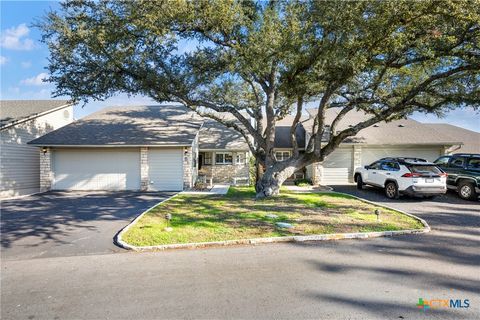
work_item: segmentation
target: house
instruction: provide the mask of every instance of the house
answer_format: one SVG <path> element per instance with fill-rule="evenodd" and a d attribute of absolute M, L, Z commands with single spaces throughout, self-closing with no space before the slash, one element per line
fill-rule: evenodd
<path fill-rule="evenodd" d="M 206 177 L 208 181 L 215 183 L 249 183 L 249 161 L 250 153 L 248 145 L 240 133 L 221 124 L 212 120 L 206 120 L 200 132 L 199 143 L 199 175 Z M 292 148 L 290 136 L 290 129 L 294 117 L 290 116 L 286 116 L 285 118 L 277 122 L 275 130 L 275 155 L 277 160 L 281 161 L 290 157 Z M 297 142 L 299 146 L 299 150 L 303 151 L 305 147 L 305 130 L 300 122 L 296 132 Z M 299 170 L 292 178 L 302 178 L 306 176 L 303 170 Z"/>
<path fill-rule="evenodd" d="M 0 106 L 0 198 L 11 197 L 30 194 L 38 192 L 40 186 L 39 157 L 38 148 L 26 144 L 28 142 L 45 134 L 61 127 L 73 121 L 73 106 L 67 100 L 1 100 Z"/>
<path fill-rule="evenodd" d="M 196 179 L 198 151 L 198 137 L 203 120 L 193 112 L 181 106 L 131 106 L 106 108 L 60 129 L 34 140 L 30 144 L 41 147 L 40 158 L 41 190 L 153 190 L 157 191 L 170 190 L 179 190 L 191 188 Z"/>
<path fill-rule="evenodd" d="M 199 177 L 217 183 L 242 184 L 249 181 L 250 155 L 248 145 L 241 134 L 215 121 L 203 118 L 183 106 L 136 106 L 107 108 L 34 140 L 31 144 L 40 147 L 41 190 L 137 190 L 176 191 L 191 188 Z M 383 122 L 359 132 L 356 136 L 346 140 L 322 163 L 311 165 L 295 173 L 292 178 L 312 178 L 316 184 L 341 184 L 350 182 L 354 167 L 368 164 L 384 156 L 410 156 L 421 157 L 431 160 L 462 145 L 464 139 L 443 134 L 425 124 L 409 119 L 403 119 L 387 123 Z M 293 121 L 293 116 L 287 116 L 276 124 L 275 155 L 277 160 L 281 161 L 291 156 L 290 126 Z M 308 110 L 310 115 L 302 117 L 296 132 L 300 152 L 304 152 L 316 110 Z M 339 123 L 338 130 L 345 128 L 368 116 L 353 110 Z M 326 118 L 327 123 L 331 123 L 339 110 L 329 108 Z"/>
<path fill-rule="evenodd" d="M 423 158 L 432 162 L 441 155 L 451 152 L 462 145 L 464 139 L 458 136 L 450 136 L 429 126 L 409 118 L 387 122 L 381 122 L 362 130 L 355 136 L 347 139 L 321 163 L 310 165 L 311 179 L 316 183 L 327 185 L 341 184 L 353 182 L 353 172 L 356 167 L 367 165 L 381 158 L 399 156 Z M 337 126 L 337 130 L 343 130 L 371 117 L 362 111 L 352 110 L 346 114 Z M 340 110 L 339 108 L 331 108 L 326 111 L 325 118 L 326 124 L 331 124 Z M 311 118 L 304 123 L 307 134 L 307 141 L 313 124 L 313 118 L 317 113 L 317 109 L 308 109 Z"/>

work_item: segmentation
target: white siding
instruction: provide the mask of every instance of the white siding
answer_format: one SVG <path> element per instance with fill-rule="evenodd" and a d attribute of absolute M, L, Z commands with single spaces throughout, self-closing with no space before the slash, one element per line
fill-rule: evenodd
<path fill-rule="evenodd" d="M 85 149 L 56 149 L 53 153 L 53 165 L 52 170 L 54 174 L 53 190 L 105 190 L 109 191 L 124 190 L 140 190 L 140 150 L 137 148 L 97 148 Z"/>
<path fill-rule="evenodd" d="M 379 159 L 386 157 L 412 157 L 423 158 L 429 161 L 433 161 L 443 154 L 443 148 L 436 146 L 430 147 L 427 146 L 423 147 L 386 147 L 382 148 L 364 147 L 362 148 L 361 161 L 362 165 L 368 165 Z"/>
<path fill-rule="evenodd" d="M 73 119 L 73 107 L 70 106 L 47 114 L 37 118 L 19 124 L 0 131 L 0 198 L 24 195 L 34 193 L 39 191 L 39 148 L 32 146 L 26 145 L 26 143 L 47 133 L 70 123 Z"/>
<path fill-rule="evenodd" d="M 183 190 L 183 150 L 178 148 L 176 149 L 149 148 L 148 161 L 150 185 L 149 189 L 157 191 L 178 191 Z"/>

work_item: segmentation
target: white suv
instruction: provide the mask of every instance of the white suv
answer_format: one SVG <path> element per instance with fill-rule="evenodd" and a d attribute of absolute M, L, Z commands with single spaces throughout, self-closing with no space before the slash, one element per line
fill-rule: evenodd
<path fill-rule="evenodd" d="M 357 184 L 357 189 L 362 189 L 364 185 L 369 185 L 384 188 L 386 196 L 391 199 L 397 199 L 401 194 L 412 195 L 419 195 L 431 198 L 437 195 L 445 194 L 447 190 L 446 183 L 447 174 L 434 164 L 418 158 L 407 158 L 399 157 L 397 158 L 383 158 L 365 167 L 356 169 L 354 175 L 354 180 Z"/>

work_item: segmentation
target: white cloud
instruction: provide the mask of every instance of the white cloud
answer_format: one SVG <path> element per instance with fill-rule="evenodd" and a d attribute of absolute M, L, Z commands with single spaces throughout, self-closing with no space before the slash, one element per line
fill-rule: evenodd
<path fill-rule="evenodd" d="M 5 56 L 0 56 L 0 65 L 4 65 L 8 60 Z"/>
<path fill-rule="evenodd" d="M 28 85 L 38 86 L 47 85 L 48 83 L 42 81 L 48 77 L 48 74 L 46 73 L 41 73 L 36 76 L 22 80 L 21 79 L 21 84 Z"/>
<path fill-rule="evenodd" d="M 9 28 L 2 31 L 0 38 L 0 46 L 7 49 L 20 50 L 30 50 L 34 48 L 34 44 L 33 40 L 28 37 L 30 30 L 24 22 L 16 27 Z"/>
<path fill-rule="evenodd" d="M 30 68 L 32 64 L 31 61 L 23 61 L 25 62 L 21 62 L 22 69 L 23 68 Z"/>

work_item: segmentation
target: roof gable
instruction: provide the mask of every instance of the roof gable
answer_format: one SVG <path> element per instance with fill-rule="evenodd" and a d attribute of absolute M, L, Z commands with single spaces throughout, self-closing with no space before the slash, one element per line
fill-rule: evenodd
<path fill-rule="evenodd" d="M 69 105 L 69 100 L 0 100 L 0 127 L 6 127 L 22 121 L 23 120 L 31 119 L 42 115 L 49 111 Z"/>

